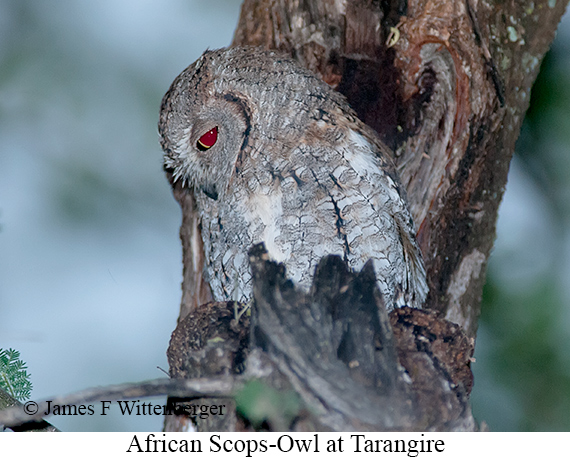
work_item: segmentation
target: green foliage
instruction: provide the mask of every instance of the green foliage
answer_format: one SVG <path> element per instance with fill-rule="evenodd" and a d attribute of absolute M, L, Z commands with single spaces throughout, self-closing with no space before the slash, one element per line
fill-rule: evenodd
<path fill-rule="evenodd" d="M 494 401 L 488 392 L 482 392 L 474 407 L 477 416 L 488 423 L 493 431 L 561 431 L 570 429 L 570 378 L 567 355 L 568 337 L 561 323 L 561 310 L 564 306 L 556 284 L 544 277 L 542 282 L 537 280 L 535 288 L 519 293 L 501 288 L 491 279 L 485 287 L 481 325 L 489 332 L 486 348 L 479 348 L 474 367 L 476 384 L 478 379 L 477 375 L 483 370 L 491 374 L 495 385 L 508 390 L 508 396 L 516 407 L 518 413 L 511 424 L 506 424 L 500 413 L 490 415 L 488 407 L 481 403 Z"/>
<path fill-rule="evenodd" d="M 543 61 L 540 74 L 532 90 L 531 103 L 517 144 L 516 157 L 524 175 L 528 196 L 537 195 L 535 202 L 518 197 L 520 208 L 537 208 L 517 224 L 510 224 L 510 230 L 502 235 L 505 241 L 501 256 L 491 256 L 484 294 L 473 368 L 475 383 L 471 399 L 476 419 L 486 421 L 492 431 L 570 431 L 570 347 L 568 279 L 568 244 L 570 229 L 570 124 L 570 80 L 567 75 L 570 62 L 570 43 L 558 40 Z M 534 266 L 528 243 L 539 243 L 545 239 L 549 242 L 539 244 L 552 251 L 540 251 L 544 256 Z M 525 267 L 525 273 L 518 277 L 513 268 L 520 270 L 521 262 Z M 526 240 L 515 250 L 513 240 Z"/>
<path fill-rule="evenodd" d="M 32 384 L 29 379 L 30 377 L 26 371 L 27 367 L 23 361 L 19 359 L 20 353 L 13 349 L 0 349 L 0 387 L 14 398 L 20 401 L 24 401 L 29 398 L 32 390 Z"/>
<path fill-rule="evenodd" d="M 293 418 L 297 415 L 300 408 L 300 400 L 296 393 L 289 391 L 279 391 L 258 381 L 252 381 L 247 383 L 243 389 L 236 397 L 236 403 L 237 411 L 255 427 L 262 426 L 264 422 L 272 425 L 272 428 L 281 429 L 285 429 Z"/>

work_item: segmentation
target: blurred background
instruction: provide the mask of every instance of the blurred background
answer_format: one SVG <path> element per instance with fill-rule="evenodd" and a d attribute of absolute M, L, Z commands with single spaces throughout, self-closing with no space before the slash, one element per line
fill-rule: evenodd
<path fill-rule="evenodd" d="M 165 352 L 177 318 L 181 276 L 181 249 L 178 237 L 180 212 L 161 170 L 161 156 L 156 125 L 161 98 L 176 75 L 206 49 L 229 45 L 239 14 L 240 0 L 124 0 L 120 2 L 63 0 L 56 2 L 0 0 L 0 348 L 16 348 L 27 365 L 34 387 L 33 400 L 95 386 L 137 381 L 165 376 L 157 367 L 168 370 Z M 570 106 L 570 20 L 566 17 L 533 91 L 531 107 L 522 132 L 499 217 L 497 240 L 490 262 L 474 365 L 475 385 L 472 397 L 475 416 L 495 431 L 570 430 Z M 108 416 L 51 417 L 50 422 L 65 431 L 156 431 L 162 428 L 162 416 L 122 416 L 115 407 Z M 150 400 L 162 405 L 163 397 Z"/>

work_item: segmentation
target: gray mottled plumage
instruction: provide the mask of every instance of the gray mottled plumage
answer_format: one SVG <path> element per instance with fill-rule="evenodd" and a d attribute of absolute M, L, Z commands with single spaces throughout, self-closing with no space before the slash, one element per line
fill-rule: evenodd
<path fill-rule="evenodd" d="M 285 264 L 290 278 L 307 289 L 319 259 L 326 254 L 339 254 L 354 268 L 361 268 L 368 259 L 373 258 L 379 284 L 388 306 L 421 306 L 427 293 L 425 273 L 405 195 L 393 170 L 389 152 L 373 131 L 358 119 L 344 97 L 297 63 L 272 52 L 251 48 L 231 48 L 207 52 L 178 76 L 163 99 L 159 126 L 165 157 L 165 168 L 194 191 L 200 219 L 205 261 L 204 276 L 211 287 L 214 299 L 247 301 L 251 296 L 251 280 L 247 252 L 252 244 L 263 241 L 271 257 Z M 217 141 L 209 150 L 199 146 L 198 139 L 216 126 L 218 130 Z"/>

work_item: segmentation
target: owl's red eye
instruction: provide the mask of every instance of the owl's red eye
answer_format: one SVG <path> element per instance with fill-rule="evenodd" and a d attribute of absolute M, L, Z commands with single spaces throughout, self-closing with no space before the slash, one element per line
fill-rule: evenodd
<path fill-rule="evenodd" d="M 197 148 L 202 151 L 208 150 L 216 143 L 218 135 L 218 127 L 214 127 L 214 128 L 210 130 L 201 136 L 197 141 Z"/>

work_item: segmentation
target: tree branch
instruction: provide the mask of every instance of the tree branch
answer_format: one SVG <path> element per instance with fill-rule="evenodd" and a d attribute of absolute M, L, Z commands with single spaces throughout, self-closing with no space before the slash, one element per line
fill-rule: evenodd
<path fill-rule="evenodd" d="M 12 428 L 33 422 L 42 421 L 48 415 L 48 411 L 53 410 L 53 405 L 77 405 L 88 404 L 101 401 L 110 401 L 123 399 L 140 398 L 167 395 L 174 397 L 217 397 L 232 398 L 244 385 L 241 379 L 225 376 L 213 378 L 202 378 L 189 380 L 175 379 L 159 379 L 137 383 L 129 383 L 100 388 L 93 388 L 62 396 L 55 397 L 37 402 L 37 411 L 33 414 L 27 414 L 25 405 L 13 406 L 0 412 L 0 425 Z"/>
<path fill-rule="evenodd" d="M 10 427 L 14 432 L 60 432 L 57 428 L 43 420 L 36 422 L 31 422 L 24 424 L 16 424 Z M 3 410 L 6 410 L 11 408 L 16 409 L 23 406 L 21 402 L 12 397 L 12 396 L 2 389 L 0 389 L 0 416 Z M 1 424 L 0 427 L 1 432 L 3 427 Z M 0 424 L 3 422 L 0 419 Z"/>
<path fill-rule="evenodd" d="M 472 339 L 466 338 L 458 326 L 437 317 L 435 312 L 409 308 L 393 311 L 389 319 L 378 288 L 372 264 L 368 263 L 361 272 L 351 272 L 338 256 L 330 256 L 320 260 L 309 295 L 299 291 L 287 277 L 284 265 L 269 260 L 263 245 L 256 245 L 250 251 L 254 299 L 250 326 L 249 319 L 237 322 L 231 316 L 232 302 L 210 304 L 190 313 L 174 332 L 169 351 L 171 376 L 190 378 L 200 373 L 233 375 L 241 369 L 240 360 L 247 358 L 244 379 L 257 379 L 277 392 L 294 392 L 302 398 L 302 407 L 287 420 L 279 415 L 269 415 L 263 419 L 272 430 L 475 430 L 475 424 L 469 408 L 468 395 L 472 382 L 469 364 L 473 349 Z M 242 415 L 242 423 L 224 425 L 247 430 L 252 429 Z M 189 422 L 176 418 L 180 431 L 188 428 Z M 204 431 L 220 430 L 220 423 L 212 423 Z M 253 336 L 249 345 L 243 343 L 248 331 Z"/>
<path fill-rule="evenodd" d="M 293 294 L 291 303 L 285 299 L 290 290 L 280 272 L 273 270 L 271 287 L 259 283 L 256 298 L 258 316 L 254 312 L 253 332 L 279 376 L 268 378 L 273 386 L 295 390 L 315 412 L 308 429 L 375 428 L 466 430 L 475 428 L 467 399 L 472 380 L 468 364 L 476 333 L 486 264 L 494 239 L 497 214 L 507 178 L 509 164 L 529 100 L 530 89 L 568 1 L 530 0 L 466 0 L 451 2 L 436 0 L 393 0 L 384 2 L 323 0 L 303 1 L 245 0 L 232 45 L 255 45 L 278 50 L 293 57 L 345 95 L 362 120 L 369 124 L 394 151 L 394 159 L 408 196 L 426 266 L 430 290 L 425 311 L 396 310 L 389 316 L 395 332 L 386 331 L 386 317 L 380 313 L 375 322 L 364 302 L 341 319 L 324 304 L 323 296 L 302 297 Z M 194 337 L 187 333 L 189 319 L 217 321 L 217 316 L 227 316 L 227 304 L 199 308 L 212 298 L 201 277 L 204 259 L 192 195 L 175 185 L 174 194 L 183 209 L 182 237 L 184 269 L 183 296 L 179 326 L 169 352 L 176 353 L 175 376 L 190 377 L 203 368 L 193 363 L 200 358 L 206 368 L 233 375 L 248 354 L 242 346 L 244 330 L 213 328 L 225 336 L 219 340 L 209 335 L 210 344 L 193 346 L 183 342 L 209 332 L 195 329 Z M 412 378 L 412 388 L 403 383 L 390 343 L 393 339 L 399 360 Z M 369 335 L 382 335 L 387 345 L 380 364 Z M 344 334 L 351 347 L 348 358 L 342 356 L 337 332 Z M 369 405 L 392 410 L 392 417 L 376 415 Z M 259 347 L 249 354 L 247 370 L 257 363 L 250 355 L 259 353 Z M 274 267 L 252 261 L 267 274 Z M 413 406 L 397 403 L 408 394 Z M 209 357 L 225 350 L 225 355 L 209 363 Z M 342 282 L 343 275 L 336 270 L 336 279 Z M 360 416 L 354 412 L 355 405 L 360 405 Z M 357 329 L 353 335 L 345 326 Z"/>

